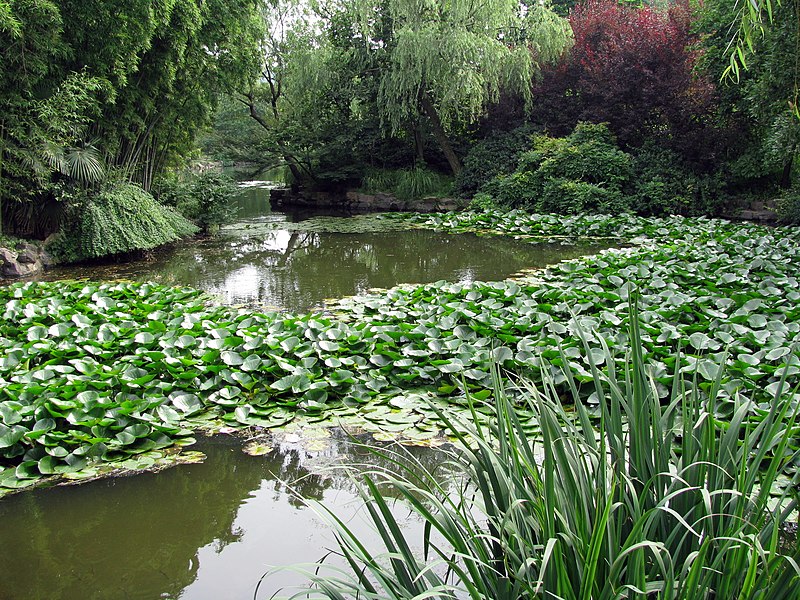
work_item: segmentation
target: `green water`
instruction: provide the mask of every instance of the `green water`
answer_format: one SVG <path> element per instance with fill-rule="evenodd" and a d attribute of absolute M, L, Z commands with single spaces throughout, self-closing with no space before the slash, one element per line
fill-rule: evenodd
<path fill-rule="evenodd" d="M 309 213 L 270 213 L 267 189 L 252 187 L 244 190 L 239 200 L 239 221 L 214 237 L 191 240 L 156 252 L 149 258 L 113 264 L 87 265 L 59 268 L 44 274 L 45 279 L 89 278 L 96 280 L 131 279 L 194 287 L 209 291 L 226 303 L 279 308 L 291 311 L 304 311 L 322 306 L 324 299 L 354 295 L 372 288 L 386 288 L 402 283 L 426 283 L 439 280 L 462 281 L 503 279 L 525 268 L 542 266 L 593 251 L 597 248 L 559 245 L 533 245 L 506 238 L 465 235 L 448 235 L 432 231 L 418 230 L 365 233 L 297 232 L 281 226 L 309 218 Z"/>
<path fill-rule="evenodd" d="M 351 444 L 342 433 L 335 434 L 326 450 L 310 454 L 297 444 L 285 444 L 264 457 L 246 456 L 236 441 L 224 435 L 203 441 L 196 447 L 208 456 L 203 464 L 177 466 L 166 471 L 23 493 L 0 501 L 0 596 L 3 600 L 214 599 L 250 599 L 261 576 L 272 567 L 309 562 L 321 558 L 334 543 L 323 522 L 300 499 L 320 501 L 337 510 L 369 539 L 368 527 L 358 517 L 359 505 L 352 483 L 343 473 L 330 470 L 331 461 L 338 457 L 349 462 L 382 462 Z M 303 578 L 286 570 L 268 577 L 262 584 L 257 598 L 265 599 L 281 588 L 299 584 Z M 433 470 L 441 459 L 440 453 L 429 449 L 413 449 L 415 456 Z M 398 511 L 413 538 L 422 526 Z"/>

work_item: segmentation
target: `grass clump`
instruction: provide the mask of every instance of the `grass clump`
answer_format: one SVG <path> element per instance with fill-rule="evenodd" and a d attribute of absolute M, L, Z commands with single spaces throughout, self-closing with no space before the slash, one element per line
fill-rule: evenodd
<path fill-rule="evenodd" d="M 677 375 L 668 401 L 662 405 L 643 353 L 637 319 L 631 318 L 631 342 L 624 368 L 603 372 L 592 366 L 593 386 L 603 408 L 596 428 L 582 404 L 563 405 L 553 376 L 545 376 L 538 387 L 525 382 L 503 386 L 495 369 L 494 417 L 489 426 L 459 423 L 442 412 L 450 433 L 461 443 L 452 460 L 464 478 L 455 491 L 416 464 L 396 476 L 372 472 L 358 485 L 382 548 L 376 552 L 332 512 L 328 512 L 346 568 L 318 565 L 308 573 L 312 585 L 295 596 L 335 598 L 537 598 L 598 599 L 625 598 L 659 599 L 800 598 L 799 550 L 781 548 L 783 527 L 797 503 L 795 481 L 774 498 L 782 472 L 798 456 L 788 450 L 797 412 L 778 392 L 762 410 L 762 422 L 750 429 L 743 422 L 752 401 L 739 396 L 731 419 L 722 427 L 715 418 L 720 379 L 708 386 Z M 407 540 L 381 492 L 388 484 L 425 523 L 423 540 Z M 514 406 L 520 401 L 535 412 L 542 435 L 530 437 Z M 568 371 L 563 371 L 576 397 L 578 387 Z"/>
<path fill-rule="evenodd" d="M 198 228 L 174 210 L 158 203 L 150 194 L 134 184 L 122 183 L 108 188 L 95 195 L 87 195 L 78 202 L 62 227 L 59 237 L 47 248 L 58 262 L 73 262 L 150 249 L 172 242 L 197 232 Z"/>
<path fill-rule="evenodd" d="M 452 193 L 452 178 L 425 168 L 414 168 L 410 169 L 393 170 L 377 169 L 370 172 L 363 178 L 362 187 L 366 193 L 387 193 L 395 195 L 400 200 L 414 200 L 426 197 L 445 197 Z"/>

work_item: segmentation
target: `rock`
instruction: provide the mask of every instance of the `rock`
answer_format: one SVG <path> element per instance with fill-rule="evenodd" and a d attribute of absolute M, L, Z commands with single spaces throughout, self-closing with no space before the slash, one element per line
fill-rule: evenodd
<path fill-rule="evenodd" d="M 56 264 L 54 259 L 46 251 L 42 251 L 39 258 L 43 268 L 48 268 Z"/>
<path fill-rule="evenodd" d="M 32 264 L 36 263 L 39 258 L 39 254 L 32 246 L 27 246 L 18 254 L 17 259 L 18 263 L 28 264 Z"/>
<path fill-rule="evenodd" d="M 17 256 L 16 252 L 10 250 L 5 248 L 0 248 L 0 267 L 4 267 L 8 264 L 17 262 L 16 261 Z"/>
<path fill-rule="evenodd" d="M 19 253 L 6 248 L 0 248 L 0 277 L 12 278 L 27 277 L 35 274 L 42 270 L 46 264 L 53 264 L 52 258 L 37 245 L 24 243 L 19 245 L 20 249 Z"/>

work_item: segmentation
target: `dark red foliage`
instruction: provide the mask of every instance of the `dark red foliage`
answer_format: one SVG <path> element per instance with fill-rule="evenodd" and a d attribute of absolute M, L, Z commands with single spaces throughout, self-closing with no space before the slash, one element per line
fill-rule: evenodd
<path fill-rule="evenodd" d="M 704 122 L 713 110 L 714 85 L 708 80 L 693 73 L 696 57 L 690 46 L 696 41 L 691 31 L 691 17 L 687 2 L 683 0 L 666 11 L 647 6 L 640 8 L 619 4 L 612 0 L 591 0 L 573 7 L 570 17 L 576 44 L 559 64 L 544 73 L 543 81 L 536 87 L 536 118 L 556 135 L 567 135 L 578 121 L 608 122 L 623 147 L 639 147 L 646 138 L 656 136 L 667 145 L 681 147 L 684 151 L 704 136 Z"/>

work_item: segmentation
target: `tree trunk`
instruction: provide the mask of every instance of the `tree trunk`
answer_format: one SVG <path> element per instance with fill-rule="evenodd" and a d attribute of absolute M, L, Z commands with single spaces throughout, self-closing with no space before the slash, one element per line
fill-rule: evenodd
<path fill-rule="evenodd" d="M 296 190 L 303 178 L 300 168 L 294 158 L 286 150 L 282 144 L 277 143 L 279 149 L 287 165 L 294 180 L 291 186 L 293 190 Z M 267 131 L 272 130 L 269 124 L 262 116 L 255 105 L 255 101 L 252 92 L 242 93 L 244 99 L 239 100 L 248 108 L 249 114 L 259 125 Z M 277 119 L 277 109 L 273 106 L 275 113 Z"/>
<path fill-rule="evenodd" d="M 424 113 L 430 120 L 434 137 L 447 160 L 454 176 L 458 175 L 462 168 L 461 162 L 452 147 L 436 110 L 427 93 L 423 91 L 420 97 L 420 102 Z"/>
<path fill-rule="evenodd" d="M 417 121 L 412 124 L 412 131 L 415 148 L 415 166 L 422 167 L 425 165 L 424 150 L 424 142 L 420 125 L 421 124 Z"/>

